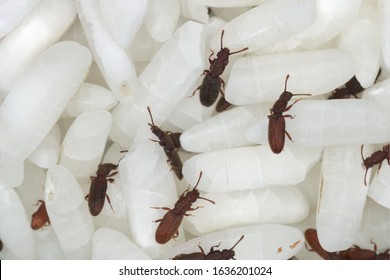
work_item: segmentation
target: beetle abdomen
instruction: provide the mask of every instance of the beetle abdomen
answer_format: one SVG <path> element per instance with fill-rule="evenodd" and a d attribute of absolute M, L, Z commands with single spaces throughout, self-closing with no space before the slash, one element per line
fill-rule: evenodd
<path fill-rule="evenodd" d="M 214 77 L 207 73 L 204 78 L 200 89 L 200 101 L 203 106 L 208 107 L 212 106 L 216 101 L 218 97 L 219 93 L 222 83 L 220 78 L 218 77 Z"/>
<path fill-rule="evenodd" d="M 172 210 L 169 210 L 163 217 L 158 226 L 155 234 L 155 238 L 156 242 L 160 244 L 164 244 L 174 237 L 183 219 L 183 215 L 179 215 L 175 214 Z"/>
<path fill-rule="evenodd" d="M 273 116 L 269 116 L 268 137 L 269 144 L 271 149 L 274 153 L 279 154 L 283 149 L 285 142 L 285 121 L 284 117 L 276 118 L 271 117 Z"/>

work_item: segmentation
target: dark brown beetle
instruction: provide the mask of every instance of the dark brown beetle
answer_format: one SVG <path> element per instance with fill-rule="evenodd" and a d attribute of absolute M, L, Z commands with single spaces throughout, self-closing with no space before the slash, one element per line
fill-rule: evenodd
<path fill-rule="evenodd" d="M 37 204 L 38 206 L 38 203 L 42 203 L 41 204 L 35 213 L 32 214 L 31 227 L 33 230 L 37 230 L 48 224 L 50 224 L 50 220 L 46 209 L 45 202 L 42 200 L 38 200 Z"/>
<path fill-rule="evenodd" d="M 318 238 L 316 229 L 307 229 L 304 234 L 307 242 L 312 249 L 306 248 L 310 251 L 314 251 L 324 259 L 327 260 L 389 260 L 390 258 L 389 249 L 382 253 L 377 253 L 377 246 L 374 242 L 370 242 L 374 245 L 374 250 L 362 249 L 358 246 L 354 245 L 349 249 L 336 252 L 329 252 L 323 249 L 320 244 Z"/>
<path fill-rule="evenodd" d="M 359 81 L 357 80 L 356 76 L 354 76 L 342 87 L 338 88 L 334 90 L 328 99 L 346 99 L 351 97 L 349 96 L 352 96 L 358 100 L 358 96 L 356 96 L 364 90 Z M 375 82 L 376 82 L 379 77 L 381 73 L 381 69 L 380 68 L 376 77 Z"/>
<path fill-rule="evenodd" d="M 167 160 L 169 164 L 179 180 L 183 179 L 182 168 L 183 164 L 182 163 L 178 153 L 178 149 L 181 145 L 179 140 L 181 133 L 173 133 L 168 131 L 164 131 L 155 124 L 149 107 L 147 107 L 152 123 L 148 123 L 150 127 L 153 134 L 156 135 L 159 141 L 155 140 L 151 140 L 159 143 L 163 148 L 168 160 Z"/>
<path fill-rule="evenodd" d="M 196 89 L 191 96 L 193 96 L 198 89 L 200 92 L 200 101 L 203 106 L 208 107 L 212 106 L 218 98 L 218 94 L 221 93 L 223 97 L 224 93 L 223 89 L 225 85 L 223 80 L 220 76 L 224 71 L 229 62 L 229 56 L 238 53 L 239 53 L 249 49 L 245 48 L 238 51 L 232 52 L 227 48 L 223 46 L 223 42 L 224 30 L 222 30 L 221 37 L 221 46 L 220 50 L 217 54 L 216 58 L 212 59 L 210 58 L 215 54 L 212 50 L 209 59 L 210 66 L 209 70 L 204 70 L 202 75 L 205 75 L 201 85 Z"/>
<path fill-rule="evenodd" d="M 203 248 L 198 244 L 198 246 L 201 252 L 198 252 L 186 254 L 180 254 L 174 257 L 173 260 L 227 260 L 234 259 L 235 254 L 234 250 L 233 250 L 238 243 L 244 238 L 244 234 L 230 249 L 216 250 L 213 249 L 219 247 L 220 243 L 218 245 L 210 247 L 210 252 L 207 254 L 205 253 Z"/>
<path fill-rule="evenodd" d="M 369 168 L 373 167 L 375 165 L 379 164 L 378 171 L 378 173 L 383 161 L 387 159 L 388 164 L 390 165 L 390 144 L 386 144 L 388 145 L 383 146 L 382 150 L 375 151 L 372 155 L 364 159 L 363 154 L 363 144 L 361 147 L 361 155 L 363 162 L 363 164 L 366 169 L 364 180 L 365 185 L 367 186 L 366 180 L 366 176 Z"/>
<path fill-rule="evenodd" d="M 290 134 L 286 131 L 285 126 L 285 118 L 290 118 L 292 119 L 296 116 L 288 115 L 283 115 L 283 113 L 288 111 L 296 103 L 302 99 L 295 100 L 291 105 L 287 106 L 290 99 L 294 96 L 312 96 L 309 94 L 293 94 L 286 90 L 288 81 L 289 75 L 287 75 L 285 81 L 285 87 L 283 92 L 270 110 L 270 115 L 268 115 L 269 120 L 268 133 L 268 137 L 269 145 L 271 149 L 274 153 L 279 154 L 283 149 L 285 141 L 285 135 L 292 141 Z"/>
<path fill-rule="evenodd" d="M 191 208 L 192 204 L 198 199 L 203 199 L 215 204 L 215 202 L 210 200 L 206 198 L 200 197 L 200 192 L 196 189 L 202 176 L 202 172 L 201 171 L 198 180 L 194 188 L 190 192 L 189 189 L 182 193 L 178 200 L 175 204 L 173 209 L 165 207 L 151 207 L 157 209 L 162 209 L 168 211 L 162 218 L 155 221 L 160 223 L 157 228 L 155 235 L 156 242 L 160 244 L 166 244 L 169 240 L 178 236 L 178 229 L 182 221 L 184 216 L 191 216 L 186 212 L 193 211 L 202 207 Z"/>
<path fill-rule="evenodd" d="M 354 76 L 346 83 L 344 87 L 338 88 L 336 90 L 332 91 L 332 93 L 328 99 L 346 99 L 352 96 L 357 99 L 358 98 L 357 94 L 358 94 L 364 90 L 364 89 L 359 82 L 356 77 L 357 76 Z"/>
<path fill-rule="evenodd" d="M 99 215 L 103 208 L 106 197 L 113 212 L 114 210 L 112 207 L 110 199 L 106 192 L 107 192 L 107 182 L 113 183 L 115 181 L 112 177 L 119 172 L 111 172 L 118 168 L 118 164 L 104 163 L 99 165 L 97 172 L 96 171 L 97 176 L 90 176 L 91 184 L 89 194 L 85 198 L 88 202 L 89 210 L 92 216 L 96 216 Z"/>

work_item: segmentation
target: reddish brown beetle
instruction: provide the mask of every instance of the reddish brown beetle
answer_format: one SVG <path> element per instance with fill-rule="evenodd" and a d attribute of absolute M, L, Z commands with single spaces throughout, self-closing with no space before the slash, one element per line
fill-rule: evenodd
<path fill-rule="evenodd" d="M 374 250 L 362 249 L 358 246 L 354 245 L 349 249 L 336 252 L 329 252 L 323 249 L 320 244 L 318 238 L 316 229 L 307 229 L 304 234 L 307 242 L 312 249 L 306 248 L 310 251 L 314 251 L 324 259 L 327 260 L 386 260 L 390 259 L 389 251 L 390 249 L 388 249 L 382 253 L 377 254 L 377 245 L 371 241 L 374 246 Z"/>
<path fill-rule="evenodd" d="M 181 133 L 173 133 L 168 131 L 164 131 L 155 124 L 149 107 L 147 107 L 152 123 L 148 123 L 151 129 L 152 133 L 158 137 L 159 141 L 155 140 L 151 140 L 159 143 L 163 148 L 168 160 L 167 160 L 169 164 L 179 180 L 183 179 L 182 168 L 183 164 L 182 163 L 178 153 L 178 149 L 180 146 L 180 140 L 179 140 Z"/>
<path fill-rule="evenodd" d="M 218 248 L 220 244 L 213 246 L 210 248 L 210 252 L 206 254 L 203 249 L 198 243 L 198 246 L 201 252 L 198 252 L 186 254 L 180 254 L 174 257 L 173 260 L 227 260 L 234 259 L 235 253 L 233 249 L 237 246 L 236 245 L 244 238 L 243 234 L 238 241 L 229 249 L 218 250 L 214 250 L 214 248 Z"/>
<path fill-rule="evenodd" d="M 115 181 L 112 177 L 119 172 L 111 172 L 118 168 L 118 164 L 107 163 L 99 164 L 97 172 L 96 171 L 97 176 L 90 176 L 91 184 L 89 194 L 85 198 L 88 202 L 89 210 L 92 216 L 96 216 L 99 215 L 103 208 L 106 197 L 113 212 L 114 210 L 112 207 L 110 199 L 106 192 L 107 192 L 107 182 L 113 183 Z"/>
<path fill-rule="evenodd" d="M 37 230 L 48 224 L 50 224 L 50 220 L 48 214 L 46 210 L 45 202 L 42 200 L 38 200 L 37 204 L 38 206 L 38 203 L 41 203 L 39 207 L 36 212 L 32 214 L 31 227 L 33 230 Z"/>
<path fill-rule="evenodd" d="M 208 107 L 212 106 L 218 98 L 218 94 L 220 93 L 224 96 L 224 89 L 225 83 L 221 77 L 220 78 L 229 62 L 229 56 L 235 54 L 248 50 L 248 48 L 244 48 L 238 51 L 232 52 L 227 48 L 223 46 L 223 42 L 224 30 L 222 30 L 221 37 L 221 43 L 220 50 L 217 54 L 216 58 L 212 59 L 210 58 L 215 54 L 212 50 L 209 57 L 209 61 L 210 65 L 209 70 L 204 70 L 202 75 L 205 75 L 201 85 L 196 89 L 191 96 L 193 96 L 198 89 L 200 92 L 200 101 L 203 106 Z"/>
<path fill-rule="evenodd" d="M 289 76 L 287 74 L 285 81 L 285 87 L 283 92 L 270 110 L 270 115 L 268 115 L 269 120 L 268 133 L 268 137 L 269 145 L 271 149 L 274 153 L 279 154 L 283 149 L 285 141 L 285 135 L 292 141 L 290 134 L 286 131 L 285 126 L 285 118 L 290 118 L 292 119 L 296 116 L 288 115 L 283 115 L 283 113 L 288 111 L 296 103 L 302 99 L 295 100 L 291 105 L 287 106 L 288 103 L 293 96 L 312 96 L 309 94 L 293 94 L 287 91 L 287 83 Z"/>
<path fill-rule="evenodd" d="M 373 167 L 375 165 L 379 164 L 378 171 L 378 173 L 383 161 L 387 159 L 388 164 L 390 165 L 390 144 L 386 144 L 388 145 L 383 146 L 382 150 L 375 151 L 372 155 L 364 159 L 363 154 L 363 144 L 361 147 L 361 155 L 363 162 L 363 164 L 366 169 L 364 180 L 365 185 L 367 186 L 366 179 L 367 173 L 369 168 Z"/>
<path fill-rule="evenodd" d="M 189 189 L 182 193 L 178 200 L 175 204 L 173 209 L 165 207 L 151 207 L 157 209 L 162 209 L 168 211 L 162 218 L 155 221 L 160 223 L 157 228 L 155 235 L 156 242 L 160 244 L 166 244 L 169 240 L 178 236 L 178 229 L 182 221 L 184 216 L 191 216 L 186 212 L 193 211 L 202 207 L 191 208 L 192 204 L 198 199 L 203 199 L 215 204 L 215 202 L 203 197 L 200 197 L 200 192 L 196 189 L 202 176 L 202 172 L 201 171 L 198 180 L 194 188 L 190 192 Z"/>

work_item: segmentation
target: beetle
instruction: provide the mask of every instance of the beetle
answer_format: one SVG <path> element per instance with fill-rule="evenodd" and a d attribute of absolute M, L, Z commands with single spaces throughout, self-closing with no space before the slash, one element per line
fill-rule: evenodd
<path fill-rule="evenodd" d="M 97 176 L 90 176 L 91 183 L 89 193 L 84 197 L 88 202 L 89 211 L 93 217 L 99 215 L 103 208 L 105 201 L 106 197 L 113 212 L 114 210 L 112 206 L 110 199 L 106 192 L 107 192 L 107 182 L 113 183 L 115 181 L 112 177 L 118 173 L 116 170 L 119 165 L 111 163 L 102 163 L 104 164 L 99 164 L 98 169 L 96 173 Z"/>
<path fill-rule="evenodd" d="M 218 250 L 214 250 L 214 248 L 218 248 L 220 244 L 213 246 L 210 248 L 210 252 L 206 254 L 203 248 L 202 248 L 199 243 L 198 246 L 200 250 L 200 252 L 196 252 L 187 254 L 180 254 L 171 259 L 176 260 L 227 260 L 234 259 L 235 253 L 233 249 L 234 249 L 239 242 L 241 242 L 244 237 L 244 235 L 242 235 L 238 241 L 229 249 Z"/>
<path fill-rule="evenodd" d="M 354 245 L 348 249 L 336 252 L 329 252 L 322 248 L 320 244 L 318 239 L 317 232 L 315 229 L 310 228 L 305 231 L 304 235 L 307 242 L 312 249 L 307 248 L 307 245 L 305 244 L 307 249 L 310 251 L 314 251 L 324 259 L 327 260 L 386 260 L 390 259 L 389 249 L 381 253 L 377 254 L 377 245 L 371 241 L 374 246 L 374 250 L 362 249 L 356 245 Z"/>
<path fill-rule="evenodd" d="M 191 208 L 192 204 L 198 199 L 208 200 L 211 203 L 215 204 L 215 202 L 203 197 L 200 197 L 200 192 L 196 189 L 199 183 L 202 176 L 202 172 L 201 171 L 198 180 L 194 188 L 190 192 L 189 188 L 181 194 L 178 200 L 175 204 L 173 209 L 165 207 L 150 207 L 156 209 L 162 209 L 168 211 L 162 218 L 155 221 L 155 222 L 159 222 L 155 235 L 156 242 L 160 244 L 166 244 L 169 240 L 178 236 L 178 229 L 182 221 L 184 216 L 191 216 L 186 212 L 196 210 L 202 207 Z"/>
<path fill-rule="evenodd" d="M 41 228 L 47 224 L 50 225 L 50 220 L 46 209 L 45 202 L 42 200 L 38 200 L 37 204 L 38 206 L 38 203 L 41 203 L 37 211 L 32 214 L 31 227 L 33 230 L 37 230 Z"/>
<path fill-rule="evenodd" d="M 359 81 L 357 80 L 356 76 L 354 76 L 348 81 L 347 81 L 345 85 L 332 91 L 332 92 L 328 99 L 346 99 L 352 96 L 358 100 L 358 96 L 356 96 L 364 90 Z M 381 73 L 381 69 L 380 68 L 376 77 L 375 82 L 377 81 Z"/>
<path fill-rule="evenodd" d="M 227 48 L 223 46 L 223 42 L 224 30 L 222 30 L 221 36 L 220 49 L 216 56 L 216 58 L 212 59 L 210 58 L 215 54 L 212 50 L 209 59 L 210 66 L 208 70 L 206 68 L 201 75 L 205 75 L 201 84 L 199 87 L 197 87 L 191 96 L 192 96 L 199 90 L 200 101 L 203 106 L 208 107 L 212 106 L 218 98 L 218 95 L 220 92 L 223 97 L 224 95 L 224 89 L 225 83 L 221 77 L 220 78 L 229 62 L 229 56 L 235 54 L 248 50 L 248 47 L 242 49 L 238 51 L 232 52 Z"/>
<path fill-rule="evenodd" d="M 367 186 L 366 178 L 369 167 L 370 168 L 378 164 L 379 164 L 378 171 L 378 173 L 383 161 L 387 159 L 388 164 L 390 165 L 390 144 L 388 144 L 383 146 L 382 150 L 375 151 L 375 152 L 365 159 L 364 160 L 363 153 L 363 146 L 365 145 L 361 145 L 361 156 L 363 161 L 363 165 L 366 169 L 364 180 L 365 185 Z"/>
<path fill-rule="evenodd" d="M 354 76 L 346 83 L 344 87 L 338 88 L 332 91 L 332 93 L 329 97 L 328 99 L 344 99 L 348 98 L 352 96 L 357 99 L 358 98 L 357 94 L 364 90 L 364 89 L 359 82 L 356 77 L 357 76 Z"/>
<path fill-rule="evenodd" d="M 156 135 L 159 140 L 149 139 L 152 141 L 158 142 L 163 148 L 166 155 L 168 159 L 167 161 L 171 168 L 175 173 L 179 180 L 183 179 L 182 168 L 183 165 L 178 153 L 178 149 L 180 146 L 180 142 L 179 138 L 182 133 L 173 133 L 168 131 L 164 131 L 156 125 L 155 125 L 150 108 L 151 107 L 147 107 L 152 123 L 147 123 L 150 127 L 153 134 Z"/>
<path fill-rule="evenodd" d="M 285 118 L 290 118 L 292 119 L 296 116 L 288 115 L 283 115 L 283 113 L 288 111 L 296 103 L 302 99 L 295 100 L 291 105 L 287 106 L 290 99 L 294 96 L 311 96 L 311 94 L 293 94 L 287 91 L 287 83 L 289 76 L 287 74 L 285 81 L 285 87 L 283 92 L 270 110 L 270 115 L 268 115 L 269 120 L 268 131 L 268 137 L 269 145 L 274 154 L 278 154 L 282 151 L 284 146 L 286 134 L 290 141 L 293 141 L 290 135 L 285 128 Z"/>

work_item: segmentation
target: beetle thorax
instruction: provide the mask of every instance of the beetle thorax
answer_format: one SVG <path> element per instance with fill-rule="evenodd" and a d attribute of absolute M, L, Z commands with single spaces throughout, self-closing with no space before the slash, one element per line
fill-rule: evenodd
<path fill-rule="evenodd" d="M 184 214 L 199 197 L 200 196 L 199 192 L 195 189 L 194 190 L 187 192 L 186 195 L 177 201 L 174 208 L 174 212 L 177 214 Z"/>

